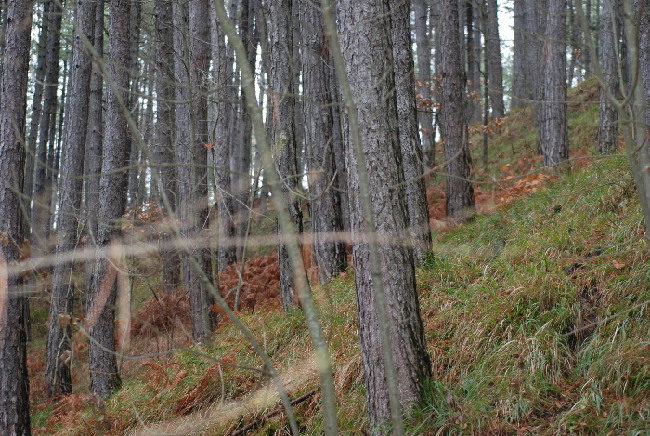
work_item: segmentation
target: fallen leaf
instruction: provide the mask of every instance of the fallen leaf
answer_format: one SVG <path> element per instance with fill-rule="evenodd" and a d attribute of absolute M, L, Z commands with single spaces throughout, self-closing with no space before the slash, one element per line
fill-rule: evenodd
<path fill-rule="evenodd" d="M 625 267 L 627 265 L 618 262 L 617 260 L 613 260 L 613 265 L 614 263 L 615 268 L 619 270 Z"/>

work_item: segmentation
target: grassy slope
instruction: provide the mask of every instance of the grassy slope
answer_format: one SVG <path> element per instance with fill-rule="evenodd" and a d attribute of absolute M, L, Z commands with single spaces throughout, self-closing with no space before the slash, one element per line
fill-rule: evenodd
<path fill-rule="evenodd" d="M 538 159 L 532 155 L 534 139 L 529 113 L 523 112 L 512 115 L 491 139 L 490 171 L 478 171 L 479 182 L 497 181 L 480 185 L 485 202 L 503 203 L 498 210 L 481 215 L 473 222 L 436 235 L 433 252 L 417 275 L 429 350 L 433 358 L 435 378 L 428 385 L 425 399 L 408 420 L 410 434 L 635 434 L 641 434 L 650 427 L 650 323 L 647 312 L 650 299 L 650 264 L 645 246 L 640 211 L 623 156 L 589 160 L 590 166 L 575 164 L 572 173 L 548 185 L 536 170 Z M 219 328 L 213 346 L 183 350 L 165 359 L 137 365 L 122 390 L 110 399 L 104 411 L 85 402 L 80 395 L 36 413 L 35 422 L 43 434 L 120 434 L 142 423 L 171 421 L 175 431 L 218 435 L 249 422 L 277 406 L 276 397 L 247 396 L 260 385 L 259 373 L 248 368 L 260 368 L 261 362 L 230 323 Z M 363 380 L 356 330 L 354 280 L 349 273 L 326 287 L 315 288 L 334 355 L 340 424 L 344 433 L 356 434 L 366 428 Z M 311 349 L 302 314 L 258 313 L 241 315 L 289 383 L 292 399 L 319 386 L 309 357 Z M 571 113 L 571 138 L 580 145 L 572 149 L 572 155 L 587 154 L 579 148 L 593 148 L 595 106 L 574 104 Z M 305 433 L 320 434 L 321 426 L 317 397 L 312 397 L 295 408 Z M 258 434 L 270 434 L 287 424 L 281 414 L 260 424 Z M 593 99 L 593 84 L 573 94 L 576 99 Z"/>

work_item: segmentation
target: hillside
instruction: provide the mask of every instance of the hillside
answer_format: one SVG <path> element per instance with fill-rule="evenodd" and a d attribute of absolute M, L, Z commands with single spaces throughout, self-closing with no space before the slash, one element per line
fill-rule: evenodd
<path fill-rule="evenodd" d="M 488 169 L 481 169 L 482 127 L 473 127 L 472 146 L 477 179 L 478 216 L 470 223 L 450 228 L 440 213 L 444 200 L 439 178 L 430 180 L 429 197 L 435 235 L 433 250 L 416 273 L 428 347 L 434 366 L 434 378 L 428 386 L 424 401 L 408 418 L 408 434 L 642 434 L 650 429 L 650 317 L 650 266 L 639 207 L 624 155 L 594 156 L 597 107 L 593 82 L 573 91 L 570 110 L 571 168 L 559 174 L 540 169 L 530 110 L 516 113 L 489 127 L 490 155 Z M 152 317 L 165 311 L 171 320 L 185 309 L 181 298 L 151 296 L 157 285 L 139 278 L 134 285 L 134 302 L 141 303 L 136 323 L 123 367 L 123 387 L 104 404 L 95 404 L 87 394 L 84 336 L 77 332 L 73 343 L 80 357 L 75 365 L 76 393 L 56 403 L 45 402 L 42 390 L 42 326 L 30 348 L 33 408 L 32 424 L 36 434 L 76 435 L 123 434 L 285 434 L 286 418 L 267 379 L 260 376 L 263 364 L 232 322 L 222 321 L 211 344 L 191 347 L 180 325 Z M 294 405 L 299 424 L 306 435 L 322 433 L 319 409 L 318 381 L 303 313 L 282 313 L 263 284 L 256 284 L 265 298 L 238 314 L 275 363 Z M 351 270 L 327 285 L 314 288 L 334 363 L 340 428 L 343 434 L 362 434 L 367 428 L 362 367 L 357 334 L 354 278 Z M 154 259 L 135 266 L 142 277 L 152 276 L 160 264 Z M 271 272 L 272 260 L 254 260 L 257 277 Z M 42 324 L 47 310 L 37 304 L 36 320 Z M 158 326 L 152 334 L 147 323 Z"/>

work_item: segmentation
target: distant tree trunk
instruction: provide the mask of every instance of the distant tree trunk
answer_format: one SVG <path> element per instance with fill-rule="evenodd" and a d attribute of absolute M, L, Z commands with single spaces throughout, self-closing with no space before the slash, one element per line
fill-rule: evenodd
<path fill-rule="evenodd" d="M 61 170 L 59 184 L 59 210 L 57 222 L 57 233 L 56 256 L 61 256 L 73 251 L 79 243 L 79 223 L 82 218 L 81 212 L 84 165 L 84 149 L 86 141 L 89 107 L 89 88 L 92 66 L 84 39 L 92 41 L 94 36 L 95 12 L 95 2 L 91 0 L 78 0 L 74 25 L 72 61 L 70 72 L 70 93 L 64 147 L 61 158 Z M 72 315 L 74 292 L 72 281 L 73 264 L 58 262 L 54 267 L 50 308 L 50 324 L 48 330 L 45 379 L 49 396 L 72 393 L 72 381 L 70 368 L 72 327 Z"/>
<path fill-rule="evenodd" d="M 431 51 L 429 26 L 427 24 L 427 20 L 429 13 L 429 5 L 427 0 L 413 0 L 413 6 L 415 21 L 415 33 L 417 52 L 417 79 L 419 83 L 417 90 L 420 94 L 423 101 L 427 103 L 432 99 L 430 88 L 433 80 L 431 68 Z M 420 127 L 422 148 L 425 167 L 428 168 L 435 166 L 435 129 L 433 123 L 432 105 L 428 104 L 423 104 L 418 112 L 418 116 Z"/>
<path fill-rule="evenodd" d="M 159 184 L 159 204 L 164 207 L 168 217 L 174 217 L 176 206 L 176 173 L 174 143 L 174 80 L 174 55 L 172 9 L 172 3 L 165 0 L 156 0 L 154 4 L 154 20 L 156 39 L 155 43 L 157 55 L 154 60 L 156 69 L 155 81 L 157 100 L 157 117 L 154 136 L 154 142 L 152 153 L 154 178 Z M 163 255 L 163 272 L 162 283 L 167 293 L 172 293 L 180 283 L 180 261 L 177 250 L 168 248 L 172 238 L 172 224 L 165 228 L 161 242 Z"/>
<path fill-rule="evenodd" d="M 190 237 L 199 238 L 202 245 L 193 249 L 191 255 L 198 265 L 191 265 L 187 261 L 184 266 L 184 282 L 190 297 L 190 307 L 192 315 L 193 339 L 200 340 L 211 336 L 216 325 L 216 313 L 209 309 L 215 302 L 209 288 L 212 284 L 213 275 L 210 244 L 206 244 L 209 208 L 208 203 L 207 152 L 208 135 L 207 114 L 207 84 L 210 56 L 209 43 L 209 10 L 210 2 L 206 0 L 195 0 L 189 3 L 189 73 L 190 95 L 190 118 L 193 125 L 189 144 L 190 150 L 185 151 L 187 159 L 178 159 L 179 162 L 191 162 L 190 180 L 179 180 L 189 195 L 185 198 L 194 204 L 188 208 L 191 215 L 187 221 L 193 225 Z M 189 182 L 191 186 L 185 186 Z"/>
<path fill-rule="evenodd" d="M 502 118 L 505 114 L 505 109 L 503 95 L 503 78 L 501 48 L 501 43 L 499 35 L 498 10 L 497 0 L 486 0 L 486 27 L 485 31 L 486 37 L 486 46 L 487 72 L 489 79 L 489 95 L 493 118 Z"/>
<path fill-rule="evenodd" d="M 566 27 L 566 0 L 549 0 L 548 16 L 546 20 L 546 30 L 542 56 L 541 85 L 541 101 L 539 105 L 539 120 L 540 144 L 545 166 L 556 166 L 568 158 L 568 141 L 566 107 L 566 45 L 565 41 Z"/>
<path fill-rule="evenodd" d="M 103 77 L 99 60 L 103 58 L 104 52 L 104 0 L 98 0 L 96 6 L 95 24 L 93 45 L 99 59 L 93 62 L 89 91 L 90 97 L 88 111 L 88 123 L 87 140 L 85 148 L 84 168 L 85 180 L 85 199 L 84 204 L 86 216 L 86 233 L 90 238 L 90 242 L 94 244 L 98 227 L 97 216 L 99 208 L 98 200 L 102 155 L 103 123 L 103 109 L 102 105 L 103 89 Z"/>
<path fill-rule="evenodd" d="M 297 232 L 302 233 L 302 214 L 299 198 L 295 195 L 298 188 L 296 147 L 294 119 L 293 74 L 291 64 L 293 56 L 292 0 L 280 0 L 268 3 L 270 60 L 269 85 L 270 137 L 278 174 L 282 182 L 282 189 L 289 214 Z M 291 310 L 298 302 L 298 296 L 294 281 L 294 272 L 291 264 L 287 247 L 282 238 L 286 237 L 278 226 L 279 239 L 278 256 L 280 272 L 280 292 L 284 310 Z"/>
<path fill-rule="evenodd" d="M 568 70 L 567 84 L 569 87 L 573 86 L 574 79 L 575 77 L 579 83 L 582 80 L 580 67 L 578 60 L 584 48 L 580 42 L 581 28 L 579 24 L 576 20 L 575 0 L 568 0 L 569 26 L 570 34 L 569 38 L 570 42 L 571 52 Z"/>
<path fill-rule="evenodd" d="M 123 67 L 131 64 L 130 41 L 130 12 L 131 0 L 110 0 L 110 17 L 108 67 L 105 123 L 99 198 L 99 222 L 97 238 L 97 247 L 107 249 L 110 244 L 118 241 L 122 234 L 120 220 L 125 212 L 128 178 L 128 173 L 117 170 L 127 165 L 130 141 L 126 115 L 123 107 L 128 103 L 129 71 Z M 98 251 L 90 283 L 87 304 L 87 328 L 90 339 L 89 350 L 89 366 L 91 378 L 91 391 L 100 398 L 106 399 L 121 383 L 117 365 L 115 346 L 115 307 L 118 270 L 113 259 Z"/>
<path fill-rule="evenodd" d="M 60 33 L 62 18 L 62 12 L 58 2 L 51 0 L 52 4 L 48 18 L 48 34 L 46 50 L 46 64 L 45 85 L 43 100 L 43 105 L 39 123 L 39 130 L 34 172 L 34 179 L 32 213 L 32 232 L 31 241 L 33 246 L 41 253 L 48 249 L 46 240 L 50 214 L 50 204 L 52 196 L 51 187 L 51 168 L 48 164 L 48 143 L 52 148 L 54 144 L 54 136 L 51 131 L 56 131 L 57 94 L 59 74 Z"/>
<path fill-rule="evenodd" d="M 465 42 L 466 57 L 466 74 L 467 80 L 466 85 L 467 89 L 466 114 L 468 123 L 474 123 L 481 119 L 481 112 L 479 103 L 480 99 L 480 37 L 476 40 L 477 35 L 476 28 L 479 28 L 479 12 L 475 5 L 474 0 L 461 0 L 462 8 L 461 13 L 465 13 L 465 21 L 467 30 Z"/>
<path fill-rule="evenodd" d="M 28 1 L 8 0 L 7 5 L 6 49 L 3 54 L 3 67 L 0 90 L 0 170 L 0 230 L 9 242 L 0 246 L 0 269 L 2 277 L 0 284 L 0 366 L 0 434 L 7 435 L 29 436 L 31 432 L 30 425 L 29 380 L 27 371 L 26 340 L 23 318 L 25 298 L 21 288 L 22 280 L 18 275 L 8 275 L 7 267 L 18 262 L 23 235 L 20 202 L 20 194 L 23 184 L 23 168 L 25 161 L 26 100 L 32 16 L 32 3 Z"/>
<path fill-rule="evenodd" d="M 32 225 L 31 206 L 33 195 L 35 161 L 36 159 L 38 134 L 43 104 L 43 97 L 46 66 L 48 30 L 48 26 L 50 22 L 50 11 L 53 7 L 53 1 L 46 1 L 43 6 L 43 12 L 41 20 L 37 50 L 37 62 L 34 73 L 34 85 L 29 133 L 26 144 L 27 148 L 24 176 L 24 181 L 23 192 L 25 200 L 24 211 L 25 209 L 23 228 L 25 240 L 30 238 Z"/>
<path fill-rule="evenodd" d="M 471 159 L 468 143 L 468 134 L 466 120 L 464 113 L 464 78 L 458 34 L 459 24 L 457 19 L 458 13 L 458 2 L 454 0 L 446 0 L 441 3 L 441 15 L 449 19 L 443 19 L 440 28 L 441 49 L 439 70 L 439 74 L 442 78 L 439 89 L 441 105 L 439 112 L 441 124 L 441 133 L 444 143 L 447 178 L 446 199 L 447 215 L 461 222 L 471 216 L 474 205 L 474 192 L 471 180 Z"/>
<path fill-rule="evenodd" d="M 601 60 L 603 79 L 610 92 L 615 96 L 619 95 L 618 64 L 618 56 L 619 48 L 614 25 L 616 18 L 617 1 L 613 0 L 605 0 L 604 8 L 601 18 L 601 35 L 602 47 Z M 598 149 L 599 153 L 604 154 L 614 151 L 618 148 L 618 113 L 612 102 L 608 99 L 606 90 L 601 88 L 600 93 L 600 118 L 598 136 Z"/>
<path fill-rule="evenodd" d="M 512 98 L 511 109 L 526 106 L 528 103 L 528 94 L 526 90 L 526 70 L 525 66 L 526 60 L 526 25 L 525 0 L 514 0 L 513 19 L 514 40 L 513 45 Z"/>
<path fill-rule="evenodd" d="M 140 74 L 140 68 L 138 60 L 141 45 L 140 36 L 140 32 L 142 12 L 141 1 L 133 1 L 131 6 L 130 23 L 131 44 L 130 51 L 130 63 L 129 65 L 131 81 L 130 86 L 131 92 L 128 96 L 127 102 L 130 113 L 135 125 L 139 125 L 141 113 L 138 103 L 143 75 Z M 139 144 L 134 140 L 130 139 L 128 191 L 128 207 L 135 211 L 142 205 L 143 198 L 138 198 L 138 185 L 142 182 L 139 178 L 141 159 L 141 152 Z"/>
<path fill-rule="evenodd" d="M 230 127 L 233 120 L 233 113 L 231 109 L 233 65 L 229 55 L 224 33 L 215 15 L 211 20 L 212 26 L 211 30 L 212 42 L 213 73 L 215 85 L 215 123 L 213 135 L 214 139 L 214 155 L 216 192 L 215 199 L 218 217 L 218 271 L 224 270 L 227 266 L 236 262 L 236 246 L 232 243 L 236 233 L 233 218 L 235 210 L 231 191 L 231 175 L 229 170 L 231 133 Z M 210 8 L 211 14 L 215 14 L 214 8 Z"/>
<path fill-rule="evenodd" d="M 420 264 L 426 253 L 431 247 L 431 233 L 429 227 L 429 218 L 424 179 L 421 145 L 418 130 L 417 109 L 416 105 L 414 67 L 411 48 L 410 11 L 410 1 L 398 0 L 390 0 L 391 16 L 392 25 L 391 29 L 392 39 L 399 133 L 399 140 L 401 152 L 401 162 L 404 174 L 406 200 L 410 230 L 416 263 Z"/>
<path fill-rule="evenodd" d="M 326 282 L 346 268 L 346 255 L 345 244 L 338 239 L 334 240 L 326 233 L 343 232 L 342 208 L 340 192 L 336 190 L 338 174 L 346 170 L 336 166 L 335 152 L 341 141 L 340 136 L 334 137 L 334 119 L 331 102 L 332 75 L 328 63 L 329 59 L 328 42 L 325 37 L 319 2 L 308 4 L 301 1 L 300 21 L 304 27 L 302 31 L 303 99 L 306 147 L 309 155 L 309 183 L 311 200 L 311 216 L 314 245 L 313 253 L 317 262 L 320 282 Z"/>
<path fill-rule="evenodd" d="M 526 86 L 526 99 L 529 101 L 539 102 L 540 97 L 539 93 L 541 89 L 540 84 L 540 56 L 541 42 L 543 34 L 540 28 L 540 22 L 539 15 L 545 13 L 545 9 L 541 8 L 539 0 L 525 0 L 525 25 L 524 29 L 525 39 L 524 37 L 525 51 L 524 70 Z"/>
<path fill-rule="evenodd" d="M 387 392 L 399 393 L 398 404 L 392 404 L 392 410 L 398 414 L 392 422 L 401 423 L 400 409 L 406 411 L 421 398 L 424 380 L 431 375 L 430 361 L 426 348 L 415 282 L 412 248 L 392 241 L 401 241 L 408 236 L 408 216 L 404 196 L 398 129 L 398 119 L 392 56 L 390 13 L 388 2 L 364 0 L 346 0 L 338 3 L 342 54 L 350 87 L 352 101 L 347 101 L 348 108 L 357 105 L 351 116 L 358 116 L 358 123 L 350 124 L 351 135 L 359 139 L 348 151 L 348 181 L 351 198 L 352 229 L 354 238 L 375 238 L 365 232 L 376 230 L 381 239 L 377 251 L 371 251 L 367 242 L 356 241 L 353 251 L 359 314 L 359 324 L 368 406 L 374 434 L 379 434 L 381 426 L 390 422 L 391 412 Z M 378 311 L 377 306 L 384 303 L 378 296 L 378 289 L 383 289 L 386 307 Z M 384 327 L 389 328 L 389 338 L 381 339 L 380 333 Z M 395 370 L 396 375 L 387 370 L 387 366 Z M 390 346 L 390 350 L 384 350 L 382 344 Z M 384 356 L 391 356 L 388 362 L 384 360 Z M 388 318 L 381 320 L 379 313 Z M 458 42 L 458 31 L 454 36 Z M 386 323 L 380 328 L 379 322 Z"/>

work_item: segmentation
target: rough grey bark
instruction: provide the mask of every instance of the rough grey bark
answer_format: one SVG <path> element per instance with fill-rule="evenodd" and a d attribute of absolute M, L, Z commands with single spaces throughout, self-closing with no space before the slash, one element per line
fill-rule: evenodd
<path fill-rule="evenodd" d="M 540 97 L 540 58 L 541 42 L 543 38 L 543 34 L 540 25 L 539 15 L 547 12 L 540 7 L 540 0 L 525 0 L 524 39 L 525 51 L 523 68 L 525 81 L 525 98 L 529 101 L 539 101 Z"/>
<path fill-rule="evenodd" d="M 430 39 L 431 37 L 427 20 L 429 13 L 429 5 L 427 0 L 414 0 L 412 3 L 414 15 L 417 63 L 417 79 L 419 83 L 417 89 L 421 96 L 423 102 L 425 102 L 418 111 L 418 118 L 420 126 L 420 132 L 424 162 L 425 167 L 428 168 L 435 166 L 435 129 L 433 123 L 432 105 L 426 103 L 430 102 L 432 98 L 430 88 L 433 80 L 431 68 L 431 50 Z"/>
<path fill-rule="evenodd" d="M 344 132 L 345 116 L 339 83 L 334 67 L 333 63 L 329 67 L 330 75 L 330 96 L 332 117 L 333 121 L 332 130 L 332 141 L 333 145 L 332 150 L 337 170 L 337 175 L 334 187 L 338 193 L 341 201 L 341 205 L 342 223 L 344 232 L 349 232 L 350 228 L 350 212 L 349 197 L 347 189 L 347 178 L 345 152 L 346 135 Z"/>
<path fill-rule="evenodd" d="M 121 236 L 121 226 L 120 219 L 125 213 L 128 178 L 128 172 L 118 170 L 127 166 L 129 149 L 129 130 L 127 122 L 127 114 L 124 109 L 128 103 L 129 70 L 123 67 L 131 64 L 130 42 L 130 28 L 129 24 L 131 0 L 110 0 L 108 70 L 104 73 L 107 84 L 105 121 L 99 199 L 100 206 L 98 219 L 97 246 L 101 249 L 107 249 L 111 243 L 117 242 Z M 105 399 L 121 384 L 115 350 L 115 307 L 118 270 L 115 264 L 116 259 L 109 259 L 105 252 L 98 251 L 90 281 L 87 305 L 87 330 L 90 338 L 89 351 L 89 366 L 92 392 L 100 398 Z"/>
<path fill-rule="evenodd" d="M 141 92 L 141 85 L 145 75 L 140 75 L 140 65 L 138 60 L 141 44 L 140 38 L 141 34 L 140 30 L 142 18 L 142 12 L 141 1 L 133 1 L 131 6 L 130 23 L 131 44 L 130 53 L 130 62 L 129 66 L 131 79 L 130 87 L 131 91 L 128 98 L 128 106 L 130 113 L 135 125 L 139 124 L 141 120 L 141 110 L 138 99 Z M 128 190 L 128 207 L 134 211 L 141 207 L 143 199 L 138 197 L 139 184 L 144 182 L 139 178 L 142 159 L 142 152 L 136 140 L 130 140 Z"/>
<path fill-rule="evenodd" d="M 97 200 L 99 193 L 99 182 L 100 178 L 103 129 L 103 110 L 102 106 L 103 90 L 103 79 L 99 60 L 103 58 L 104 50 L 104 0 L 97 0 L 96 8 L 93 45 L 97 58 L 93 63 L 89 89 L 88 124 L 86 138 L 84 165 L 85 180 L 84 185 L 84 206 L 86 218 L 85 230 L 92 244 L 97 234 L 97 217 L 99 206 Z"/>
<path fill-rule="evenodd" d="M 430 362 L 426 349 L 415 282 L 412 248 L 399 243 L 408 237 L 408 213 L 406 207 L 400 156 L 397 107 L 394 91 L 393 54 L 390 35 L 391 29 L 388 1 L 379 2 L 367 0 L 347 0 L 339 2 L 339 15 L 341 47 L 353 102 L 356 106 L 358 117 L 358 131 L 350 133 L 359 136 L 362 149 L 358 156 L 351 147 L 348 152 L 348 184 L 351 197 L 351 225 L 354 238 L 359 238 L 353 248 L 359 317 L 360 335 L 369 412 L 375 434 L 380 434 L 382 425 L 390 422 L 391 412 L 388 397 L 388 388 L 392 382 L 397 385 L 402 410 L 406 411 L 421 398 L 424 380 L 431 375 Z M 380 340 L 379 317 L 376 304 L 377 290 L 383 283 L 390 341 Z M 366 234 L 369 222 L 365 220 L 362 207 L 372 214 L 380 244 L 377 253 L 371 255 Z M 389 381 L 382 343 L 390 344 L 391 350 L 386 350 L 396 370 L 396 380 Z M 359 157 L 365 160 L 364 174 L 370 180 L 360 192 Z M 371 257 L 378 261 L 379 271 L 371 266 Z M 369 196 L 362 199 L 359 192 Z"/>
<path fill-rule="evenodd" d="M 291 64 L 293 55 L 292 0 L 278 0 L 268 4 L 269 61 L 270 59 L 269 84 L 270 137 L 277 171 L 282 183 L 282 190 L 286 206 L 293 224 L 298 233 L 302 233 L 302 214 L 299 198 L 296 194 L 298 189 L 296 145 L 294 119 L 293 73 Z M 280 273 L 280 292 L 284 310 L 291 310 L 298 302 L 298 295 L 294 280 L 294 272 L 291 264 L 287 247 L 284 241 L 285 235 L 278 226 L 278 235 L 280 242 L 278 248 L 278 258 Z"/>
<path fill-rule="evenodd" d="M 601 38 L 602 50 L 600 59 L 602 71 L 603 79 L 610 93 L 614 95 L 618 95 L 619 84 L 618 75 L 618 38 L 615 37 L 615 28 L 614 24 L 616 17 L 617 1 L 613 0 L 605 0 L 603 11 L 601 17 Z M 599 153 L 604 154 L 614 151 L 618 148 L 618 114 L 616 109 L 607 96 L 607 89 L 600 88 L 600 114 L 598 136 L 598 149 Z"/>
<path fill-rule="evenodd" d="M 26 436 L 30 435 L 29 377 L 27 372 L 26 341 L 23 318 L 25 297 L 21 290 L 22 279 L 15 275 L 8 276 L 7 267 L 15 264 L 19 260 L 23 234 L 21 227 L 22 221 L 19 195 L 23 184 L 23 166 L 25 162 L 24 144 L 26 125 L 26 100 L 32 16 L 32 5 L 30 1 L 8 0 L 7 5 L 6 49 L 3 56 L 3 69 L 1 77 L 0 105 L 0 170 L 3 175 L 0 179 L 0 231 L 8 243 L 0 245 L 0 351 L 0 434 Z"/>
<path fill-rule="evenodd" d="M 650 126 L 650 3 L 646 0 L 635 0 L 634 8 L 639 18 L 639 66 L 640 74 L 645 92 L 646 100 L 646 113 L 645 117 L 647 126 Z"/>
<path fill-rule="evenodd" d="M 84 167 L 84 150 L 86 139 L 89 103 L 89 87 L 92 65 L 86 43 L 93 40 L 95 17 L 95 0 L 78 0 L 74 19 L 72 59 L 69 84 L 71 92 L 68 102 L 68 116 L 66 125 L 64 147 L 61 158 L 59 182 L 59 211 L 57 221 L 57 234 L 56 255 L 59 256 L 74 250 L 79 243 L 79 223 L 83 216 L 81 209 Z M 72 314 L 74 294 L 72 281 L 73 263 L 58 262 L 54 267 L 50 308 L 50 322 L 47 339 L 45 379 L 49 396 L 72 393 L 72 381 L 70 369 L 71 358 Z"/>
<path fill-rule="evenodd" d="M 174 58 L 172 8 L 172 3 L 165 0 L 155 0 L 154 7 L 155 45 L 157 55 L 154 60 L 155 64 L 155 83 L 157 99 L 157 114 L 152 151 L 154 182 L 158 184 L 159 204 L 164 206 L 167 216 L 173 217 L 176 209 L 176 174 L 174 142 L 174 106 L 173 101 L 175 96 L 174 85 Z M 173 235 L 173 230 L 170 226 L 164 230 L 161 242 L 163 252 L 162 281 L 166 292 L 172 293 L 180 283 L 180 260 L 176 249 L 167 249 Z"/>
<path fill-rule="evenodd" d="M 480 37 L 475 30 L 480 27 L 479 22 L 479 11 L 475 6 L 475 0 L 461 0 L 461 14 L 465 15 L 466 32 L 465 45 L 466 77 L 467 96 L 466 107 L 466 116 L 469 124 L 479 121 L 482 115 L 479 104 L 481 91 L 480 86 L 480 60 L 481 54 Z"/>
<path fill-rule="evenodd" d="M 235 235 L 235 228 L 233 219 L 234 211 L 233 199 L 231 192 L 231 178 L 229 164 L 230 160 L 231 124 L 233 120 L 233 112 L 231 108 L 233 65 L 229 55 L 224 33 L 215 15 L 211 20 L 212 53 L 215 94 L 215 123 L 213 133 L 215 176 L 216 193 L 215 198 L 218 217 L 218 270 L 223 270 L 229 265 L 236 262 L 236 248 L 232 241 Z M 210 8 L 211 14 L 215 14 L 214 8 Z"/>
<path fill-rule="evenodd" d="M 492 115 L 495 119 L 505 116 L 505 109 L 503 95 L 503 72 L 502 67 L 501 44 L 499 33 L 498 12 L 497 0 L 486 0 L 486 27 L 485 31 L 486 37 L 486 46 L 487 72 L 489 79 L 488 85 L 490 102 L 492 110 Z"/>
<path fill-rule="evenodd" d="M 429 219 L 423 171 L 422 153 L 418 129 L 417 111 L 415 93 L 415 83 L 410 24 L 410 1 L 398 0 L 390 0 L 391 16 L 391 37 L 393 45 L 393 53 L 399 133 L 399 139 L 401 154 L 401 164 L 404 174 L 405 190 L 409 224 L 414 251 L 415 260 L 417 264 L 421 263 L 426 253 L 431 247 L 431 235 L 429 227 Z"/>
<path fill-rule="evenodd" d="M 566 107 L 566 94 L 567 90 L 566 77 L 566 45 L 565 41 L 566 29 L 566 0 L 550 0 L 546 22 L 546 31 L 542 54 L 541 87 L 540 93 L 541 101 L 538 107 L 538 127 L 540 134 L 540 144 L 545 166 L 556 166 L 568 158 L 568 141 Z"/>
<path fill-rule="evenodd" d="M 444 143 L 445 168 L 447 173 L 446 202 L 447 215 L 461 222 L 470 216 L 475 203 L 473 186 L 471 180 L 471 158 L 468 145 L 468 134 L 464 111 L 464 72 L 461 60 L 461 53 L 458 35 L 459 30 L 458 13 L 458 5 L 456 0 L 445 0 L 440 4 L 442 16 L 449 19 L 443 19 L 440 26 L 440 34 L 441 48 L 439 70 L 441 78 L 439 93 L 441 106 L 438 114 L 441 126 L 441 133 Z"/>
<path fill-rule="evenodd" d="M 328 41 L 325 36 L 319 2 L 310 3 L 300 2 L 300 20 L 302 27 L 303 105 L 305 122 L 305 144 L 308 151 L 308 165 L 311 202 L 311 217 L 313 237 L 313 253 L 318 265 L 318 273 L 320 282 L 326 282 L 346 268 L 346 255 L 345 244 L 339 239 L 330 235 L 343 231 L 341 196 L 337 189 L 339 174 L 345 171 L 345 167 L 337 167 L 335 154 L 340 146 L 341 136 L 335 136 L 335 122 L 332 109 L 331 92 L 333 76 L 330 65 Z"/>
<path fill-rule="evenodd" d="M 46 50 L 46 69 L 42 111 L 39 123 L 39 129 L 34 172 L 34 179 L 32 213 L 32 234 L 31 241 L 34 248 L 38 250 L 46 250 L 46 242 L 50 213 L 50 204 L 52 196 L 51 187 L 51 173 L 48 178 L 48 145 L 53 146 L 54 139 L 51 130 L 56 129 L 57 93 L 59 77 L 59 69 L 60 33 L 62 18 L 61 9 L 57 1 L 50 0 L 53 4 L 49 15 L 48 34 Z"/>
<path fill-rule="evenodd" d="M 525 67 L 526 57 L 526 39 L 525 0 L 514 0 L 513 17 L 513 28 L 514 32 L 513 51 L 512 90 L 512 99 L 511 108 L 523 107 L 527 105 L 526 79 Z"/>

